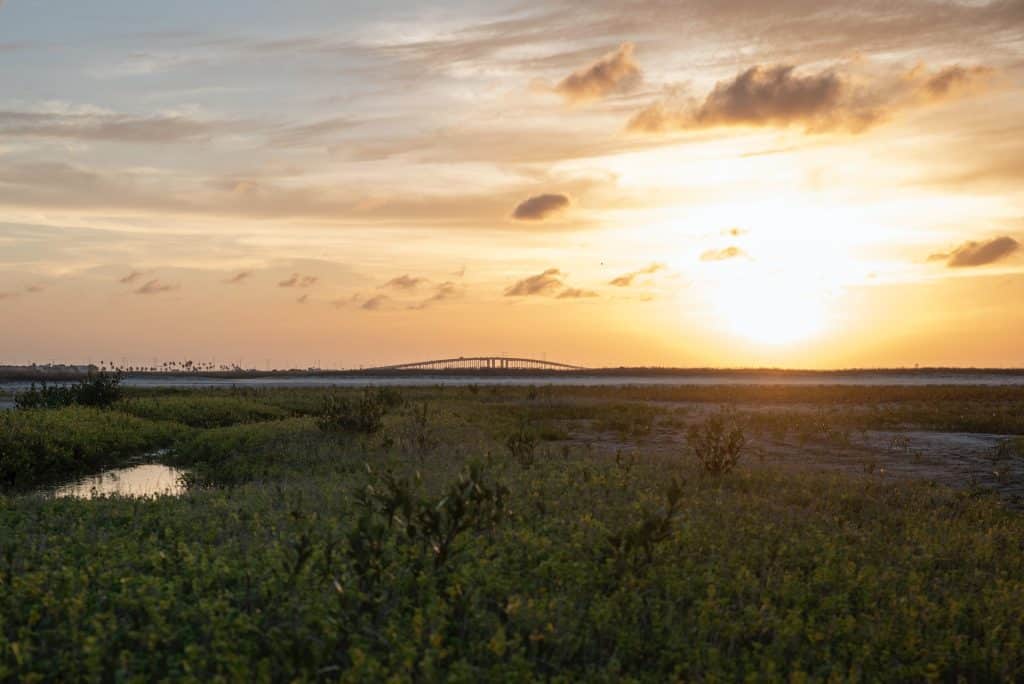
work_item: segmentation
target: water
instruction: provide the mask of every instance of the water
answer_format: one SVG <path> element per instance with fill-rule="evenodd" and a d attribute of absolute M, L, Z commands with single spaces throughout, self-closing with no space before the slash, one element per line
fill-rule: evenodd
<path fill-rule="evenodd" d="M 52 491 L 52 496 L 59 498 L 68 497 L 87 499 L 102 496 L 116 495 L 136 498 L 153 496 L 176 495 L 185 492 L 185 487 L 181 479 L 183 471 L 160 464 L 145 464 L 109 470 L 60 487 Z"/>
<path fill-rule="evenodd" d="M 144 388 L 214 388 L 333 387 L 390 386 L 436 386 L 496 385 L 501 386 L 551 385 L 563 386 L 684 385 L 830 385 L 865 386 L 902 385 L 969 385 L 1024 386 L 1024 373 L 988 373 L 967 371 L 947 372 L 876 372 L 870 371 L 837 373 L 819 372 L 782 374 L 753 372 L 721 372 L 663 375 L 640 375 L 634 376 L 570 374 L 522 375 L 503 376 L 489 375 L 435 375 L 337 376 L 267 377 L 232 379 L 185 376 L 153 377 L 129 377 L 123 382 L 126 386 Z M 28 388 L 29 382 L 0 382 L 0 393 L 12 394 Z M 9 407 L 5 399 L 0 399 L 0 408 Z"/>

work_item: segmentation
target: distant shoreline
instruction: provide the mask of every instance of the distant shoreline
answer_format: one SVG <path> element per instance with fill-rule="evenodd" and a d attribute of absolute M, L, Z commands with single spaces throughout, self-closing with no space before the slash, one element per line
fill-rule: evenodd
<path fill-rule="evenodd" d="M 219 380 L 335 378 L 418 378 L 433 377 L 466 378 L 474 377 L 487 378 L 549 377 L 569 378 L 620 377 L 658 377 L 787 378 L 819 377 L 823 379 L 865 376 L 890 376 L 932 378 L 942 376 L 960 378 L 974 376 L 1024 376 L 1024 368 L 925 367 L 919 368 L 860 368 L 821 370 L 768 368 L 709 368 L 616 367 L 572 370 L 478 369 L 424 370 L 368 369 L 340 370 L 250 370 L 183 372 L 131 372 L 125 374 L 126 378 L 143 380 L 200 379 Z M 83 368 L 64 367 L 0 367 L 0 382 L 66 382 L 79 380 L 87 376 L 89 371 Z"/>

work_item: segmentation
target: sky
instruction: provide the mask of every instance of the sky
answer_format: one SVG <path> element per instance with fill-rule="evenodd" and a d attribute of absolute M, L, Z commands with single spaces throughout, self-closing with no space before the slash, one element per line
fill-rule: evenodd
<path fill-rule="evenodd" d="M 357 367 L 465 355 L 515 355 L 583 365 L 777 367 L 1024 366 L 1024 0 L 777 0 L 620 0 L 487 2 L 180 0 L 176 2 L 5 0 L 0 13 L 0 363 L 201 360 L 255 367 Z"/>

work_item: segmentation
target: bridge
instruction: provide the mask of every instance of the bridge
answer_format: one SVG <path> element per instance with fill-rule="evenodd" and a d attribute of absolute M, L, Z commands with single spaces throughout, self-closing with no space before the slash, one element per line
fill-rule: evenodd
<path fill-rule="evenodd" d="M 585 370 L 584 367 L 544 360 L 517 357 L 495 356 L 480 356 L 476 357 L 463 357 L 431 360 L 402 364 L 377 367 L 367 370 L 378 371 L 396 371 L 419 370 L 443 371 L 454 370 L 493 371 L 520 370 L 547 371 L 566 371 Z"/>

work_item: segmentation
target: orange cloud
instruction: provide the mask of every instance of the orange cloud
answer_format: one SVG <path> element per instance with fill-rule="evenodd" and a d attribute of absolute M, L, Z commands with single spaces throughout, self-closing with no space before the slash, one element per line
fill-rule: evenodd
<path fill-rule="evenodd" d="M 615 93 L 627 91 L 636 87 L 642 79 L 642 72 L 633 59 L 634 45 L 628 42 L 620 45 L 618 49 L 609 53 L 590 65 L 573 73 L 560 82 L 554 89 L 569 102 L 576 103 L 601 99 Z"/>
<path fill-rule="evenodd" d="M 1010 256 L 1020 248 L 1020 243 L 1012 237 L 1002 236 L 983 242 L 969 241 L 961 245 L 952 252 L 947 254 L 934 254 L 928 257 L 928 261 L 945 261 L 947 266 L 953 268 L 982 266 L 994 263 Z"/>

